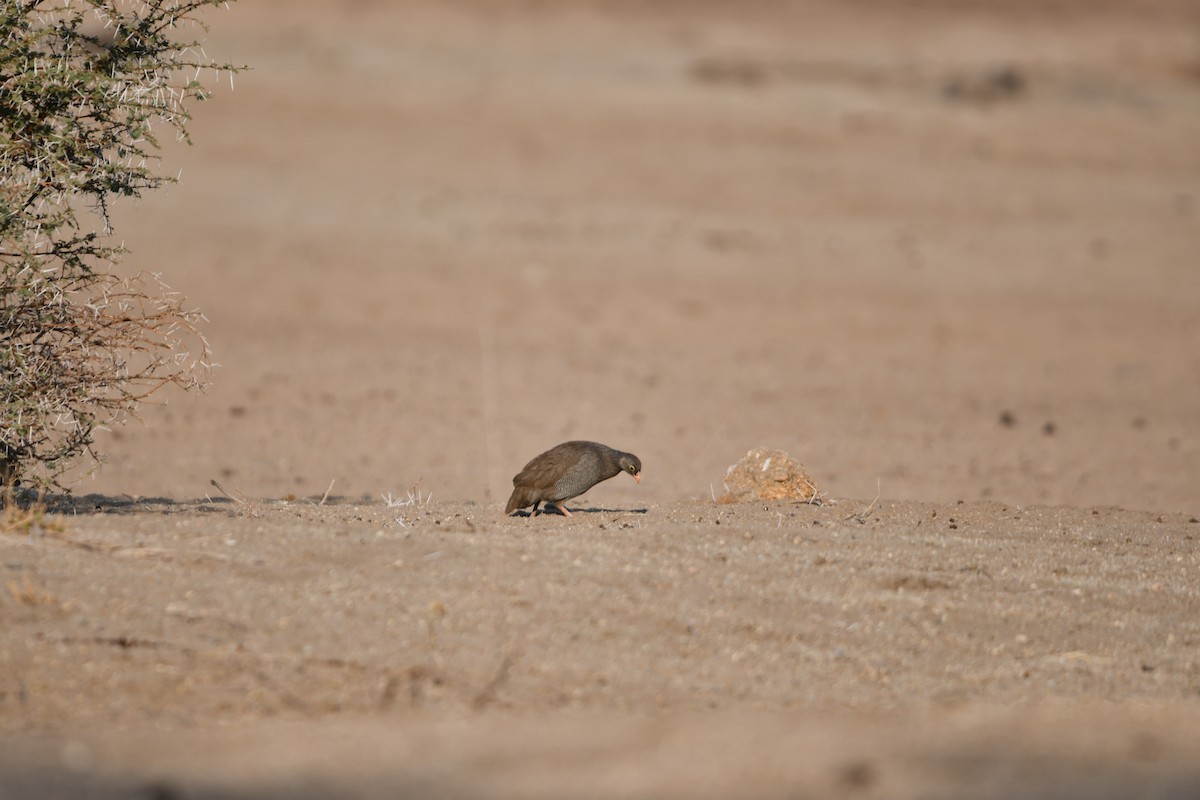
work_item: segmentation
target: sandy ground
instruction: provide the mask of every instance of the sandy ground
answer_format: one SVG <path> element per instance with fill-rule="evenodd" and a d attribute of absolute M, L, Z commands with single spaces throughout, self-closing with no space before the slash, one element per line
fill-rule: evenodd
<path fill-rule="evenodd" d="M 1193 2 L 960 2 L 256 2 L 211 15 L 210 54 L 254 67 L 195 110 L 194 147 L 169 147 L 165 164 L 183 183 L 118 210 L 117 231 L 133 252 L 126 267 L 158 270 L 211 318 L 207 332 L 222 365 L 207 396 L 175 397 L 100 441 L 110 461 L 41 525 L 0 534 L 0 797 L 106 797 L 565 797 L 1193 797 L 1200 787 L 1200 147 L 1200 7 Z M 503 518 L 510 477 L 535 453 L 568 438 L 595 438 L 641 456 L 643 484 L 618 477 L 578 500 L 574 517 Z M 725 470 L 754 445 L 786 449 L 805 464 L 830 503 L 715 505 Z"/>

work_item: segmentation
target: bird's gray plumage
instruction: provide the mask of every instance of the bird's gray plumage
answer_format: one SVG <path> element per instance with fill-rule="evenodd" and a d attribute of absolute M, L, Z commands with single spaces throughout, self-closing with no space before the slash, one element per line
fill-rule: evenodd
<path fill-rule="evenodd" d="M 535 514 L 541 501 L 553 504 L 566 515 L 571 514 L 560 504 L 585 492 L 593 486 L 623 471 L 627 472 L 640 482 L 641 461 L 636 456 L 595 442 L 585 441 L 571 441 L 559 445 L 535 457 L 513 478 L 514 490 L 506 507 L 506 515 L 531 505 Z"/>

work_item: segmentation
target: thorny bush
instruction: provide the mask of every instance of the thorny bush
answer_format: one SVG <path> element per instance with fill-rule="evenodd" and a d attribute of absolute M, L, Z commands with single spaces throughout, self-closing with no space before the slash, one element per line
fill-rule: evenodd
<path fill-rule="evenodd" d="M 152 272 L 123 277 L 114 270 L 125 250 L 113 244 L 108 205 L 114 197 L 135 197 L 176 179 L 159 172 L 160 130 L 188 142 L 189 105 L 208 96 L 200 81 L 237 70 L 209 59 L 200 46 L 206 29 L 197 16 L 206 7 L 226 4 L 213 0 L 0 0 L 0 483 L 26 482 L 61 488 L 65 471 L 82 458 L 96 459 L 93 436 L 98 428 L 126 421 L 150 395 L 169 384 L 189 389 L 205 386 L 212 365 L 207 342 L 198 326 L 204 318 Z"/>

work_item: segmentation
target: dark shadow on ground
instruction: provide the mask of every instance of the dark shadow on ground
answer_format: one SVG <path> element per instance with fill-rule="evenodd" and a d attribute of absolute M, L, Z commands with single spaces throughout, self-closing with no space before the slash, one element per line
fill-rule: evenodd
<path fill-rule="evenodd" d="M 235 500 L 223 497 L 216 497 L 186 500 L 179 500 L 163 497 L 138 497 L 127 495 L 114 496 L 97 494 L 76 495 L 62 494 L 42 497 L 48 511 L 53 513 L 78 515 L 87 514 L 140 513 L 167 513 L 185 510 L 198 511 L 226 511 L 237 504 Z M 34 496 L 25 502 L 36 501 Z"/>
<path fill-rule="evenodd" d="M 368 504 L 372 502 L 369 497 L 331 496 L 313 495 L 315 496 L 257 499 L 243 499 L 216 494 L 212 496 L 182 500 L 165 497 L 144 497 L 128 495 L 76 494 L 57 494 L 41 495 L 31 490 L 17 490 L 14 499 L 18 507 L 27 508 L 38 502 L 44 503 L 48 513 L 77 515 L 92 514 L 152 513 L 174 513 L 182 511 L 210 512 L 215 511 L 229 512 L 241 506 L 267 505 L 326 506 Z"/>
<path fill-rule="evenodd" d="M 648 508 L 626 509 L 603 508 L 592 507 L 588 508 L 571 508 L 570 510 L 572 515 L 581 513 L 588 514 L 608 513 L 625 514 L 648 514 Z M 554 510 L 547 510 L 543 508 L 538 511 L 536 516 L 550 515 L 553 516 L 566 516 L 561 511 L 555 508 Z M 525 517 L 531 516 L 531 512 L 527 510 L 518 510 L 512 514 L 512 516 Z"/>

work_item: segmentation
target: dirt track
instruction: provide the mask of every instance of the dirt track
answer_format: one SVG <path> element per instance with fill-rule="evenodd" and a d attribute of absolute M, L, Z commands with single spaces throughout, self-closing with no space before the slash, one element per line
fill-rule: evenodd
<path fill-rule="evenodd" d="M 209 396 L 176 398 L 100 443 L 112 458 L 53 527 L 0 535 L 0 796 L 102 796 L 468 796 L 1191 797 L 1200 791 L 1200 314 L 1200 10 L 1192 3 L 1006 5 L 927 3 L 344 3 L 257 2 L 215 15 L 210 52 L 255 67 L 196 111 L 195 147 L 168 152 L 184 183 L 118 213 L 133 267 L 156 269 L 206 311 L 221 367 Z M 646 480 L 602 483 L 571 518 L 503 519 L 509 478 L 532 454 L 566 438 L 596 438 L 640 455 Z M 755 445 L 783 448 L 802 460 L 834 505 L 714 505 L 726 467 Z M 414 486 L 434 501 L 388 509 L 379 498 Z"/>
<path fill-rule="evenodd" d="M 1115 797 L 1148 785 L 1152 796 L 1185 797 L 1200 785 L 1200 677 L 1196 518 L 1135 512 L 908 503 L 736 506 L 693 503 L 612 510 L 582 506 L 571 518 L 499 519 L 491 508 L 440 503 L 394 507 L 301 503 L 124 504 L 29 537 L 6 537 L 6 562 L 22 576 L 11 584 L 3 647 L 4 715 L 15 734 L 3 760 L 12 786 L 42 780 L 28 761 L 53 770 L 67 797 L 82 784 L 120 794 L 162 782 L 183 792 L 291 794 L 309 784 L 375 797 L 413 786 L 470 796 L 558 796 L 574 785 L 586 796 L 839 796 L 850 787 L 896 796 L 1042 792 Z"/>

